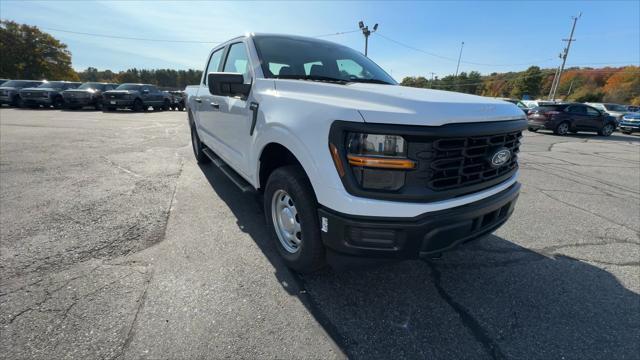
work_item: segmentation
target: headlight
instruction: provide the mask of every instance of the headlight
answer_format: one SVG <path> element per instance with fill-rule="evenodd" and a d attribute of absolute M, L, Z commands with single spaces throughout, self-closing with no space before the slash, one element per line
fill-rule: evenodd
<path fill-rule="evenodd" d="M 404 186 L 406 171 L 416 168 L 415 162 L 407 158 L 407 144 L 403 137 L 395 135 L 357 133 L 347 133 L 345 145 L 348 163 L 357 182 L 363 189 L 386 190 L 398 190 Z M 332 155 L 335 161 L 336 157 L 332 148 Z M 340 166 L 336 163 L 337 168 L 340 174 Z"/>

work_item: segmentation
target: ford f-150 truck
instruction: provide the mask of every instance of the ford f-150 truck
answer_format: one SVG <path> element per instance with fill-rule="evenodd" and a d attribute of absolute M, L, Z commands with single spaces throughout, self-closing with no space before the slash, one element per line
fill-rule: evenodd
<path fill-rule="evenodd" d="M 75 89 L 82 84 L 79 82 L 57 81 L 53 81 L 51 82 L 45 82 L 36 87 L 23 88 L 19 92 L 20 97 L 24 105 L 31 108 L 37 108 L 41 106 L 48 107 L 52 106 L 57 109 L 64 107 L 64 99 L 62 96 L 62 92 L 68 89 Z"/>
<path fill-rule="evenodd" d="M 252 34 L 228 41 L 214 48 L 208 58 L 200 85 L 186 87 L 188 116 L 194 155 L 199 163 L 212 162 L 243 190 L 262 192 L 266 221 L 278 251 L 289 267 L 300 272 L 312 272 L 337 259 L 343 262 L 359 257 L 398 259 L 433 257 L 462 243 L 491 233 L 504 223 L 512 213 L 519 192 L 517 155 L 523 130 L 527 125 L 523 112 L 515 105 L 499 100 L 458 93 L 399 86 L 394 79 L 364 55 L 347 47 L 321 40 L 295 36 Z"/>

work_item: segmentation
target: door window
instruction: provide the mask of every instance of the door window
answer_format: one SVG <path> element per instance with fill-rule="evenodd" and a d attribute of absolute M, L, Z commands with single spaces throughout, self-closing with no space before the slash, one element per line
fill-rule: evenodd
<path fill-rule="evenodd" d="M 587 114 L 590 116 L 599 116 L 602 114 L 597 110 L 593 108 L 587 107 L 586 107 Z"/>
<path fill-rule="evenodd" d="M 574 113 L 572 114 L 586 115 L 587 113 L 586 107 L 577 105 L 573 106 L 572 105 L 569 109 L 569 112 Z"/>
<path fill-rule="evenodd" d="M 210 58 L 205 74 L 203 81 L 203 85 L 207 83 L 207 75 L 211 72 L 217 72 L 222 59 L 223 52 L 223 48 L 221 48 L 213 53 Z"/>
<path fill-rule="evenodd" d="M 223 72 L 238 73 L 243 74 L 244 79 L 244 83 L 247 84 L 251 82 L 249 74 L 249 61 L 248 57 L 244 43 L 235 43 L 230 46 L 224 67 Z"/>

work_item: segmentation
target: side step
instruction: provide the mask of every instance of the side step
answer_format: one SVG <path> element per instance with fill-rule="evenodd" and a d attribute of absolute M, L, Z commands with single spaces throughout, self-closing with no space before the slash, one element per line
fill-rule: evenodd
<path fill-rule="evenodd" d="M 212 151 L 208 148 L 205 148 L 201 151 L 211 159 L 212 163 L 222 171 L 242 192 L 247 193 L 256 192 L 252 185 L 243 178 L 234 170 Z"/>

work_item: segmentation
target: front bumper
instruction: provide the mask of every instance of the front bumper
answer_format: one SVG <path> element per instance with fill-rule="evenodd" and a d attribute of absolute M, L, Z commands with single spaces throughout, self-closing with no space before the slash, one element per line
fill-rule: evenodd
<path fill-rule="evenodd" d="M 91 106 L 95 105 L 100 101 L 96 98 L 88 97 L 84 98 L 72 97 L 64 97 L 65 104 L 68 106 Z"/>
<path fill-rule="evenodd" d="M 544 121 L 534 120 L 528 119 L 527 124 L 528 128 L 533 129 L 537 129 L 535 130 L 541 129 L 554 130 L 557 125 L 557 121 L 551 120 Z"/>
<path fill-rule="evenodd" d="M 131 99 L 107 99 L 109 100 L 104 100 L 103 105 L 107 107 L 132 107 L 135 100 Z"/>
<path fill-rule="evenodd" d="M 12 101 L 12 97 L 8 95 L 0 95 L 0 104 L 10 104 Z"/>
<path fill-rule="evenodd" d="M 626 121 L 622 120 L 618 125 L 618 127 L 620 131 L 633 132 L 640 132 L 640 122 L 634 122 Z"/>
<path fill-rule="evenodd" d="M 29 105 L 41 105 L 48 106 L 52 105 L 52 101 L 50 97 L 44 97 L 40 98 L 23 98 L 23 103 L 28 106 Z"/>
<path fill-rule="evenodd" d="M 465 242 L 479 238 L 494 231 L 507 221 L 512 213 L 519 194 L 520 184 L 516 182 L 508 188 L 487 198 L 465 205 L 441 211 L 429 212 L 413 218 L 388 218 L 355 216 L 338 213 L 326 208 L 319 209 L 319 219 L 323 227 L 321 234 L 324 243 L 330 250 L 345 255 L 361 257 L 401 259 L 414 259 L 440 253 Z"/>

